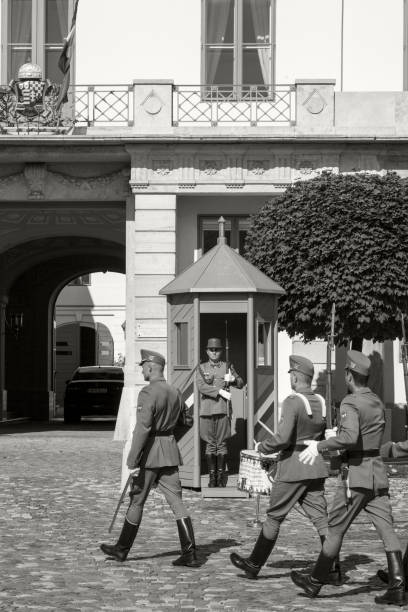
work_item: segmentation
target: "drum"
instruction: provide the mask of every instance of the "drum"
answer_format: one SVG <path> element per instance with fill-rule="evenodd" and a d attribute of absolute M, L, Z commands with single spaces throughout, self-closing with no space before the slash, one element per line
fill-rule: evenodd
<path fill-rule="evenodd" d="M 275 463 L 261 456 L 257 452 L 250 450 L 240 450 L 240 463 L 237 487 L 239 490 L 246 491 L 252 494 L 258 494 L 269 495 L 272 486 L 273 478 L 271 474 Z M 265 463 L 269 463 L 270 470 L 264 468 Z"/>

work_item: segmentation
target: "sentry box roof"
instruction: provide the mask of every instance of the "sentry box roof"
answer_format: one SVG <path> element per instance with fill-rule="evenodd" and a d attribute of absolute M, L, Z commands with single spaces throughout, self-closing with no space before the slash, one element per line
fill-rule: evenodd
<path fill-rule="evenodd" d="M 286 293 L 283 288 L 246 260 L 233 249 L 228 246 L 224 237 L 220 236 L 218 240 L 218 244 L 209 251 L 196 262 L 187 268 L 173 280 L 161 289 L 159 293 L 163 295 L 191 293 L 233 293 L 237 292 L 268 293 L 279 295 Z"/>

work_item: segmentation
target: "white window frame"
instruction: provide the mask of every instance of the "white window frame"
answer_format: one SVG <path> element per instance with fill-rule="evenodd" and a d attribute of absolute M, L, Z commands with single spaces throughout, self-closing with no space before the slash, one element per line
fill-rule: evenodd
<path fill-rule="evenodd" d="M 270 368 L 273 366 L 272 359 L 273 352 L 272 348 L 273 334 L 273 326 L 272 321 L 268 321 L 261 318 L 257 316 L 256 323 L 256 367 L 261 368 L 263 367 Z M 262 340 L 264 349 L 263 363 L 260 363 L 261 358 L 259 352 L 259 329 L 262 325 L 262 332 L 263 336 Z"/>
<path fill-rule="evenodd" d="M 45 44 L 45 26 L 46 12 L 45 10 L 46 0 L 31 0 L 32 4 L 32 53 L 31 62 L 40 65 L 43 70 L 44 77 L 46 77 L 45 70 L 45 65 L 46 47 L 50 50 L 62 50 L 64 41 L 61 39 L 61 44 L 55 45 Z M 1 0 L 2 4 L 1 11 L 1 84 L 6 84 L 16 76 L 14 74 L 8 79 L 9 61 L 9 5 L 11 0 Z M 71 63 L 70 72 L 70 82 L 75 83 L 75 53 L 73 53 Z M 68 0 L 68 28 L 70 27 L 74 5 L 74 0 Z M 66 36 L 68 32 L 62 35 Z M 60 76 L 62 81 L 63 75 Z"/>
<path fill-rule="evenodd" d="M 201 84 L 212 86 L 212 83 L 206 83 L 206 52 L 207 48 L 222 47 L 229 48 L 233 48 L 234 61 L 233 68 L 233 85 L 238 88 L 242 84 L 243 56 L 243 50 L 246 49 L 270 46 L 270 76 L 269 83 L 259 83 L 259 85 L 275 85 L 276 61 L 276 0 L 270 0 L 270 45 L 244 44 L 243 39 L 243 4 L 242 0 L 234 0 L 234 40 L 232 44 L 206 44 L 206 16 L 207 0 L 201 0 Z M 258 85 L 256 83 L 244 83 L 244 85 Z M 239 97 L 239 90 L 235 93 Z M 228 82 L 223 85 L 230 85 Z"/>

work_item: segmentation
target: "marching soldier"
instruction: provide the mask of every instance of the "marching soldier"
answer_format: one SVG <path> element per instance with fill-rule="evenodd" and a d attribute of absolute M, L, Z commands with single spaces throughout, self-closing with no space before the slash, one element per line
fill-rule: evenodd
<path fill-rule="evenodd" d="M 225 472 L 227 449 L 227 441 L 231 436 L 231 422 L 230 405 L 231 393 L 227 390 L 231 384 L 239 389 L 243 388 L 244 383 L 231 364 L 227 371 L 227 363 L 221 360 L 223 348 L 221 340 L 217 338 L 210 338 L 207 343 L 207 349 L 208 361 L 200 365 L 196 377 L 198 389 L 201 394 L 200 409 L 200 435 L 207 445 L 205 451 L 209 473 L 209 487 L 226 486 Z"/>
<path fill-rule="evenodd" d="M 324 483 L 329 471 L 322 456 L 311 466 L 301 464 L 298 459 L 300 452 L 306 448 L 304 443 L 306 439 L 323 440 L 326 426 L 326 408 L 324 399 L 312 391 L 311 385 L 314 374 L 314 367 L 311 361 L 301 356 L 293 355 L 289 359 L 290 366 L 289 373 L 293 393 L 285 399 L 282 408 L 281 419 L 276 433 L 256 445 L 256 450 L 264 455 L 280 451 L 276 475 L 272 488 L 267 516 L 254 548 L 250 556 L 246 559 L 235 553 L 230 554 L 231 562 L 250 578 L 255 578 L 267 560 L 275 545 L 281 524 L 295 504 L 299 503 L 319 533 L 322 543 L 326 539 L 328 525 L 327 506 L 324 494 Z M 340 567 L 337 562 L 331 574 L 336 583 L 340 581 Z"/>
<path fill-rule="evenodd" d="M 182 553 L 172 564 L 198 568 L 193 526 L 182 500 L 182 491 L 177 467 L 183 463 L 174 435 L 176 424 L 192 425 L 192 421 L 182 401 L 178 390 L 166 383 L 163 374 L 165 359 L 162 355 L 154 351 L 141 349 L 141 363 L 144 379 L 150 383 L 139 392 L 137 410 L 137 419 L 127 463 L 129 470 L 139 469 L 138 474 L 134 476 L 130 495 L 131 499 L 119 539 L 115 545 L 102 544 L 101 549 L 107 555 L 121 562 L 125 561 L 138 532 L 142 517 L 144 505 L 151 488 L 155 485 L 164 495 L 176 518 Z"/>
<path fill-rule="evenodd" d="M 389 484 L 384 464 L 380 456 L 380 447 L 385 425 L 384 407 L 380 399 L 367 386 L 370 363 L 370 359 L 358 351 L 350 350 L 347 354 L 345 373 L 345 379 L 349 393 L 343 400 L 340 407 L 341 420 L 337 434 L 322 441 L 306 441 L 308 448 L 299 455 L 299 460 L 306 465 L 312 465 L 322 451 L 346 450 L 348 463 L 342 470 L 344 485 L 337 490 L 329 516 L 329 532 L 311 575 L 303 574 L 297 571 L 291 571 L 292 581 L 301 588 L 310 597 L 316 597 L 325 582 L 332 562 L 340 550 L 344 535 L 354 520 L 363 509 L 367 512 L 383 542 L 387 558 L 389 574 L 388 588 L 384 595 L 374 598 L 377 604 L 388 604 L 405 605 L 407 601 L 405 593 L 400 544 L 394 530 L 391 506 L 389 498 Z"/>
<path fill-rule="evenodd" d="M 398 442 L 388 442 L 382 445 L 380 449 L 380 454 L 383 459 L 394 458 L 402 458 L 408 456 L 408 440 Z M 405 583 L 405 589 L 408 590 L 408 543 L 403 556 L 403 562 L 402 560 Z M 385 570 L 380 569 L 377 573 L 377 576 L 384 582 L 388 584 L 389 580 L 389 573 Z"/>

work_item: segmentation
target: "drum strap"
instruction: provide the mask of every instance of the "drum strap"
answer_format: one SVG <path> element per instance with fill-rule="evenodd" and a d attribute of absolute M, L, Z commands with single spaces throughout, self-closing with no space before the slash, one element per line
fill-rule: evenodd
<path fill-rule="evenodd" d="M 300 398 L 303 402 L 306 411 L 309 416 L 312 416 L 312 412 L 310 404 L 307 398 L 302 394 L 298 392 L 293 392 L 293 396 L 294 395 Z M 322 413 L 322 418 L 326 418 L 326 404 L 324 399 L 321 395 L 317 394 L 314 395 L 319 399 L 321 405 Z"/>

